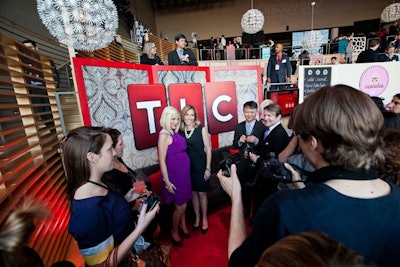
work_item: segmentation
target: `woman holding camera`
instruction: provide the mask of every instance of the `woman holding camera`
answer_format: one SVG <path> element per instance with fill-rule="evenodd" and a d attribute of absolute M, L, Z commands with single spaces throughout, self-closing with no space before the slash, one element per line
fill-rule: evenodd
<path fill-rule="evenodd" d="M 332 238 L 342 243 L 349 248 L 381 266 L 400 266 L 400 230 L 398 226 L 400 222 L 400 189 L 395 185 L 378 178 L 375 166 L 379 166 L 384 161 L 383 144 L 383 118 L 381 112 L 367 94 L 345 85 L 323 87 L 305 99 L 303 103 L 296 107 L 292 116 L 293 122 L 293 129 L 298 136 L 301 150 L 316 170 L 307 178 L 311 184 L 302 189 L 280 191 L 269 197 L 261 206 L 255 220 L 253 230 L 247 238 L 241 207 L 240 184 L 235 173 L 236 167 L 232 166 L 232 178 L 227 178 L 218 172 L 218 176 L 224 189 L 232 198 L 232 209 L 229 242 L 229 266 L 254 266 L 266 248 L 287 235 L 307 231 L 322 231 Z M 287 164 L 293 175 L 299 180 L 298 174 Z"/>
<path fill-rule="evenodd" d="M 69 231 L 75 239 L 87 265 L 90 266 L 108 263 L 110 267 L 115 267 L 114 258 L 118 264 L 127 259 L 135 243 L 159 210 L 159 205 L 147 213 L 145 207 L 140 213 L 136 227 L 134 224 L 131 209 L 126 201 L 119 193 L 108 187 L 101 180 L 104 173 L 113 169 L 113 160 L 116 155 L 110 135 L 104 132 L 104 128 L 94 127 L 80 127 L 71 131 L 63 142 L 62 147 L 62 155 L 67 181 L 67 191 L 71 199 L 71 217 L 69 227 Z"/>
<path fill-rule="evenodd" d="M 195 214 L 195 221 L 193 226 L 193 230 L 196 230 L 200 228 L 200 220 L 202 217 L 202 226 L 201 230 L 204 235 L 208 231 L 207 209 L 208 203 L 207 194 L 207 190 L 211 173 L 211 144 L 209 135 L 207 131 L 200 123 L 197 112 L 192 105 L 186 105 L 181 111 L 181 117 L 182 121 L 181 125 L 180 134 L 185 138 L 187 145 L 187 149 L 186 151 L 190 160 L 190 164 L 191 180 L 193 197 L 192 202 Z"/>
<path fill-rule="evenodd" d="M 190 238 L 186 224 L 185 212 L 187 202 L 192 199 L 192 193 L 190 179 L 190 161 L 186 151 L 187 146 L 184 138 L 178 133 L 180 125 L 180 113 L 173 107 L 169 106 L 164 109 L 161 116 L 160 123 L 162 129 L 159 134 L 158 145 L 159 163 L 163 178 L 163 189 L 162 196 L 165 204 L 169 204 L 174 203 L 175 206 L 172 218 L 171 242 L 175 246 L 182 246 L 182 242 L 179 235 L 179 228 L 180 226 L 185 237 Z"/>

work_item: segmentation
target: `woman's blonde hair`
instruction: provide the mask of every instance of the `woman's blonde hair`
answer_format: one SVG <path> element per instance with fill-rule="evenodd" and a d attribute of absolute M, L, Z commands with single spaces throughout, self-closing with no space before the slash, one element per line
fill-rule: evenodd
<path fill-rule="evenodd" d="M 180 115 L 176 108 L 175 108 L 171 106 L 166 106 L 168 107 L 165 107 L 161 115 L 160 122 L 160 126 L 166 130 L 170 132 L 177 132 L 179 131 L 179 127 L 175 127 L 177 128 L 174 130 L 172 130 L 171 125 L 172 116 L 174 115 L 178 115 L 179 121 L 180 119 Z M 180 121 L 178 122 L 180 123 Z"/>
<path fill-rule="evenodd" d="M 180 129 L 183 131 L 185 128 L 184 117 L 186 113 L 190 110 L 193 110 L 194 114 L 194 128 L 197 128 L 201 123 L 199 119 L 198 113 L 197 112 L 193 105 L 186 105 L 181 111 L 180 116 L 181 114 L 181 122 Z"/>
<path fill-rule="evenodd" d="M 151 55 L 151 50 L 154 45 L 155 47 L 155 43 L 151 41 L 147 41 L 144 43 L 143 50 L 143 54 L 147 54 L 148 58 L 153 59 L 154 59 L 154 55 L 152 53 Z"/>

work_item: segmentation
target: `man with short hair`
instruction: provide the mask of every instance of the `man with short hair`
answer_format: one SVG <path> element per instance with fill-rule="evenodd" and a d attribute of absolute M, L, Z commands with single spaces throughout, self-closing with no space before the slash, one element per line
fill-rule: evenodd
<path fill-rule="evenodd" d="M 331 63 L 332 65 L 336 65 L 340 63 L 337 61 L 337 56 L 336 58 L 335 56 L 331 58 Z"/>
<path fill-rule="evenodd" d="M 284 150 L 291 140 L 281 123 L 282 115 L 282 108 L 277 104 L 272 103 L 263 108 L 263 122 L 266 127 L 263 138 L 260 143 L 259 155 L 252 153 L 248 157 L 256 164 L 258 170 L 261 168 L 264 161 L 274 155 L 277 158 L 280 153 Z M 278 184 L 280 181 L 273 178 L 263 177 L 258 177 L 257 181 L 254 185 L 254 194 L 253 217 L 255 216 L 260 206 L 267 197 L 278 191 Z"/>
<path fill-rule="evenodd" d="M 184 65 L 196 66 L 198 65 L 197 61 L 193 53 L 190 49 L 186 49 L 186 37 L 182 33 L 178 33 L 175 37 L 176 46 L 177 46 L 176 50 L 172 51 L 168 54 L 168 65 L 179 65 L 186 66 Z"/>
<path fill-rule="evenodd" d="M 291 81 L 291 66 L 290 59 L 287 55 L 283 53 L 283 46 L 280 42 L 275 45 L 275 52 L 276 52 L 275 56 L 271 56 L 269 59 L 267 67 L 267 82 L 270 83 L 290 83 Z M 271 88 L 275 88 L 275 86 L 271 86 Z"/>
<path fill-rule="evenodd" d="M 260 140 L 262 141 L 265 130 L 264 124 L 257 120 L 256 117 L 258 109 L 258 104 L 253 101 L 248 101 L 243 106 L 243 112 L 245 120 L 236 126 L 234 134 L 233 146 L 239 149 L 240 162 L 238 164 L 238 175 L 243 187 L 242 196 L 243 194 L 243 200 L 244 216 L 251 216 L 251 191 L 244 184 L 253 182 L 257 169 L 249 158 L 249 152 L 259 154 Z"/>
<path fill-rule="evenodd" d="M 363 51 L 359 54 L 357 59 L 357 63 L 380 62 L 379 61 L 379 52 L 377 51 L 380 45 L 379 41 L 375 39 L 374 39 L 369 42 L 368 50 Z"/>

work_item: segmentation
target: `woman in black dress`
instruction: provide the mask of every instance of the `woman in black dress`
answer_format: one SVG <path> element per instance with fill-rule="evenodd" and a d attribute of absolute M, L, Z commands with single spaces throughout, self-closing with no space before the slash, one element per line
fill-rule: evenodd
<path fill-rule="evenodd" d="M 123 160 L 122 157 L 126 146 L 123 141 L 123 136 L 119 130 L 111 128 L 104 129 L 111 137 L 116 155 L 113 164 L 113 169 L 103 174 L 102 180 L 105 184 L 112 187 L 124 197 L 130 205 L 133 211 L 136 213 L 143 199 L 151 193 L 152 186 L 150 181 L 144 173 L 132 170 Z M 143 234 L 146 240 L 151 241 L 158 238 L 160 232 L 160 228 L 158 222 L 158 218 L 155 218 Z"/>
<path fill-rule="evenodd" d="M 192 202 L 196 218 L 193 226 L 193 230 L 196 230 L 200 228 L 200 220 L 202 217 L 202 225 L 201 230 L 204 235 L 208 230 L 207 209 L 208 203 L 207 194 L 207 190 L 211 173 L 211 144 L 209 134 L 205 128 L 201 124 L 197 113 L 194 107 L 190 105 L 186 105 L 181 112 L 181 129 L 180 133 L 185 139 L 187 143 L 187 153 L 190 159 L 191 181 L 192 185 L 193 197 Z"/>

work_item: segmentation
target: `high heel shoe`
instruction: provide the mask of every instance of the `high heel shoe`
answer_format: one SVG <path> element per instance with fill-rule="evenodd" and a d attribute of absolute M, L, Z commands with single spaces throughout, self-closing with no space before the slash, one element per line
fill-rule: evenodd
<path fill-rule="evenodd" d="M 191 235 L 189 233 L 185 233 L 181 227 L 178 228 L 179 234 L 180 234 L 185 238 L 189 239 L 190 237 L 191 239 Z"/>
<path fill-rule="evenodd" d="M 194 225 L 193 224 L 192 231 L 194 232 L 200 229 L 200 224 L 196 226 Z"/>
<path fill-rule="evenodd" d="M 204 229 L 202 227 L 201 232 L 202 234 L 206 234 L 208 230 L 208 227 Z"/>
<path fill-rule="evenodd" d="M 171 242 L 173 246 L 178 247 L 182 247 L 183 245 L 183 244 L 182 240 L 176 241 L 178 240 L 175 240 L 171 235 Z"/>

